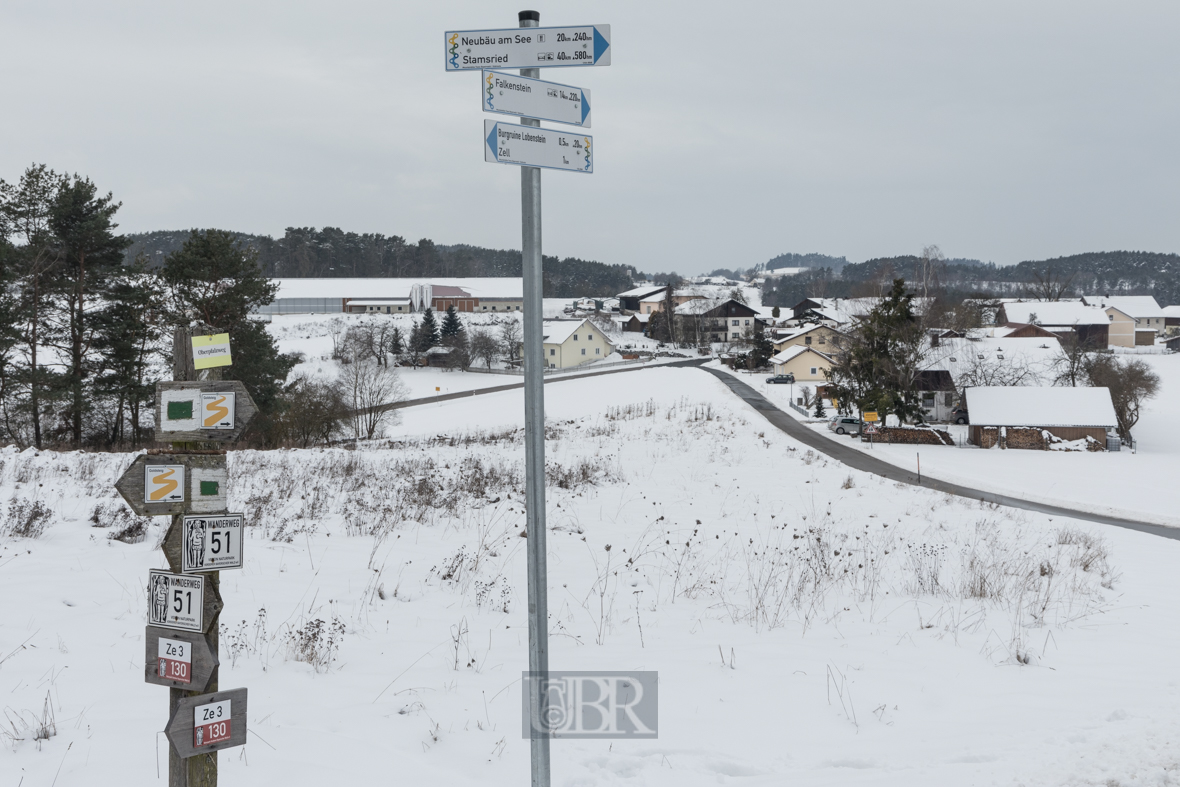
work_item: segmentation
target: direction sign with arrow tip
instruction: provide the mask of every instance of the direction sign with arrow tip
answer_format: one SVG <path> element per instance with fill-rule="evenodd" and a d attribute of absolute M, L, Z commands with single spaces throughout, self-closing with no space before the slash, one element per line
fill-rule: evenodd
<path fill-rule="evenodd" d="M 235 442 L 258 411 L 244 384 L 238 381 L 161 382 L 156 383 L 155 406 L 155 440 L 160 442 Z"/>
<path fill-rule="evenodd" d="M 148 625 L 145 631 L 145 682 L 191 691 L 203 691 L 208 685 L 214 670 L 219 664 L 219 659 L 210 646 L 205 636 L 199 633 L 169 629 Z"/>
<path fill-rule="evenodd" d="M 218 513 L 226 511 L 227 467 L 225 453 L 177 453 L 173 454 L 151 454 L 139 456 L 115 484 L 116 489 L 137 515 L 153 516 L 188 513 Z"/>
<path fill-rule="evenodd" d="M 188 758 L 205 753 L 246 744 L 247 728 L 247 688 L 240 688 L 179 699 L 164 732 L 180 758 Z"/>
<path fill-rule="evenodd" d="M 485 162 L 564 170 L 589 174 L 593 174 L 593 137 L 578 132 L 570 133 L 516 124 L 485 120 Z"/>
<path fill-rule="evenodd" d="M 472 70 L 487 68 L 519 68 L 597 66 L 609 66 L 611 58 L 610 41 L 610 25 L 587 25 L 572 27 L 539 27 L 460 31 L 446 31 L 445 36 L 445 67 L 447 71 Z"/>
<path fill-rule="evenodd" d="M 486 111 L 564 123 L 587 128 L 591 126 L 589 91 L 582 88 L 489 70 L 483 70 L 482 108 Z"/>

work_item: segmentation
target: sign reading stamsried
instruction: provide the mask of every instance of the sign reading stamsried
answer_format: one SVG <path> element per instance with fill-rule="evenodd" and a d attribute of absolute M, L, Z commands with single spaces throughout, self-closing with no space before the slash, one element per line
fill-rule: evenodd
<path fill-rule="evenodd" d="M 445 32 L 446 71 L 491 68 L 518 68 L 596 66 L 610 66 L 610 25 L 589 25 L 573 27 L 544 27 L 482 30 L 452 31 Z"/>

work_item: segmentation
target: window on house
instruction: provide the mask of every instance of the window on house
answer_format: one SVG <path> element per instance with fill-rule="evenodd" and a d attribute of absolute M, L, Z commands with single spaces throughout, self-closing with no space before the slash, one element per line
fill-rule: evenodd
<path fill-rule="evenodd" d="M 595 351 L 596 355 L 600 355 L 601 353 L 601 348 L 595 348 Z"/>
<path fill-rule="evenodd" d="M 550 356 L 555 356 L 555 349 L 550 348 Z"/>
<path fill-rule="evenodd" d="M 811 367 L 810 370 L 810 374 L 815 377 L 818 373 L 818 371 L 817 367 Z"/>
<path fill-rule="evenodd" d="M 586 349 L 584 348 L 582 348 L 581 353 L 582 356 L 586 355 Z"/>
<path fill-rule="evenodd" d="M 750 323 L 751 322 L 747 319 L 744 324 L 748 326 Z"/>
<path fill-rule="evenodd" d="M 733 332 L 732 334 L 732 338 L 736 339 L 739 338 L 739 333 L 737 332 Z"/>
<path fill-rule="evenodd" d="M 948 407 L 952 405 L 953 398 L 953 394 L 950 392 L 945 392 L 944 395 L 944 405 Z"/>
<path fill-rule="evenodd" d="M 805 337 L 805 344 L 807 345 L 811 345 L 812 343 L 812 337 Z"/>
<path fill-rule="evenodd" d="M 823 344 L 825 344 L 825 337 L 821 335 L 820 335 L 818 339 L 818 343 L 822 345 Z"/>
<path fill-rule="evenodd" d="M 576 341 L 577 339 L 578 341 L 578 335 L 576 334 L 574 334 L 572 338 Z"/>
<path fill-rule="evenodd" d="M 736 320 L 736 319 L 732 321 L 732 325 L 734 326 L 738 326 L 739 324 L 739 320 Z"/>

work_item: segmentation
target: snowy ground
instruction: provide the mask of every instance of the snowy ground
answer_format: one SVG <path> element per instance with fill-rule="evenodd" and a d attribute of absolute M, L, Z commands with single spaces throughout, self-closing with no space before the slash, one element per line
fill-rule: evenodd
<path fill-rule="evenodd" d="M 1160 395 L 1147 402 L 1135 430 L 1137 452 L 1125 448 L 1117 453 L 1074 453 L 978 449 L 966 443 L 966 427 L 946 426 L 962 448 L 923 446 L 920 450 L 922 472 L 931 477 L 999 493 L 1016 494 L 1037 501 L 1180 527 L 1180 510 L 1177 506 L 1176 482 L 1180 477 L 1180 419 L 1176 412 L 1180 382 L 1180 355 L 1142 355 L 1161 377 Z M 911 446 L 874 444 L 871 449 L 876 457 L 907 468 L 915 468 L 917 451 Z M 765 375 L 739 377 L 792 415 L 799 415 L 787 407 L 791 386 L 765 384 Z M 867 444 L 836 436 L 817 423 L 813 428 L 836 440 L 852 443 L 863 450 L 871 450 Z"/>
<path fill-rule="evenodd" d="M 661 729 L 655 742 L 555 741 L 554 784 L 1168 785 L 1180 783 L 1180 683 L 1174 674 L 1180 622 L 1180 544 L 1150 536 L 974 504 L 849 470 L 801 449 L 700 369 L 656 369 L 547 387 L 552 668 L 659 670 Z M 223 574 L 222 688 L 250 688 L 250 743 L 220 755 L 222 784 L 386 783 L 519 784 L 528 777 L 528 742 L 520 737 L 519 673 L 527 666 L 520 430 L 522 394 L 515 391 L 407 410 L 388 441 L 362 449 L 232 453 L 230 506 L 247 514 L 246 568 Z M 0 529 L 0 678 L 5 689 L 0 783 L 35 785 L 163 784 L 167 691 L 141 681 L 147 569 L 164 566 L 157 522 L 137 544 L 107 538 L 126 521 L 111 486 L 131 456 L 9 452 L 0 454 Z M 333 660 L 318 669 L 289 643 L 316 618 L 341 631 L 333 650 L 325 635 L 312 643 Z M 49 699 L 58 734 L 41 742 L 31 740 Z"/>

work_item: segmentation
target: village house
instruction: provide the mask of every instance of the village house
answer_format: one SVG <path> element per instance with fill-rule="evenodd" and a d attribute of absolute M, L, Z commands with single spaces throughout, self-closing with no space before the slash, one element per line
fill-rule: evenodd
<path fill-rule="evenodd" d="M 625 312 L 641 312 L 640 303 L 643 299 L 661 292 L 666 292 L 666 285 L 643 285 L 624 292 L 617 295 L 618 305 L 619 310 Z"/>
<path fill-rule="evenodd" d="M 970 415 L 969 442 L 983 448 L 991 447 L 1045 449 L 1056 439 L 1062 441 L 1086 441 L 1088 445 L 1105 450 L 1107 442 L 1107 432 L 1116 429 L 1117 423 L 1109 388 L 1087 387 L 985 386 L 967 388 L 964 394 Z M 1045 433 L 1054 436 L 1046 439 Z"/>
<path fill-rule="evenodd" d="M 1134 322 L 1134 346 L 1152 346 L 1157 335 L 1163 334 L 1166 328 L 1166 313 L 1153 296 L 1084 296 L 1081 302 L 1105 309 L 1113 308 L 1122 314 L 1130 317 Z"/>
<path fill-rule="evenodd" d="M 716 300 L 696 299 L 677 306 L 675 314 L 678 334 L 683 340 L 698 344 L 740 341 L 747 339 L 760 327 L 759 311 L 735 299 Z"/>
<path fill-rule="evenodd" d="M 771 341 L 775 352 L 779 353 L 792 346 L 802 346 L 813 347 L 830 353 L 834 348 L 835 342 L 838 332 L 826 324 L 806 324 L 780 334 Z"/>
<path fill-rule="evenodd" d="M 825 382 L 832 367 L 833 360 L 831 356 L 805 345 L 791 345 L 769 359 L 776 375 L 794 374 L 796 382 Z"/>
<path fill-rule="evenodd" d="M 1069 340 L 1076 336 L 1077 341 L 1096 349 L 1105 349 L 1111 346 L 1112 340 L 1119 343 L 1114 346 L 1134 346 L 1134 320 L 1118 310 L 1105 310 L 1097 306 L 1089 306 L 1079 301 L 1025 301 L 1001 304 L 996 313 L 997 324 L 1006 326 L 1035 324 L 1053 333 L 1063 340 Z"/>
<path fill-rule="evenodd" d="M 551 369 L 561 369 L 570 368 L 600 360 L 613 353 L 613 343 L 596 327 L 587 319 L 575 319 L 571 320 L 543 320 L 543 353 L 545 365 Z"/>

